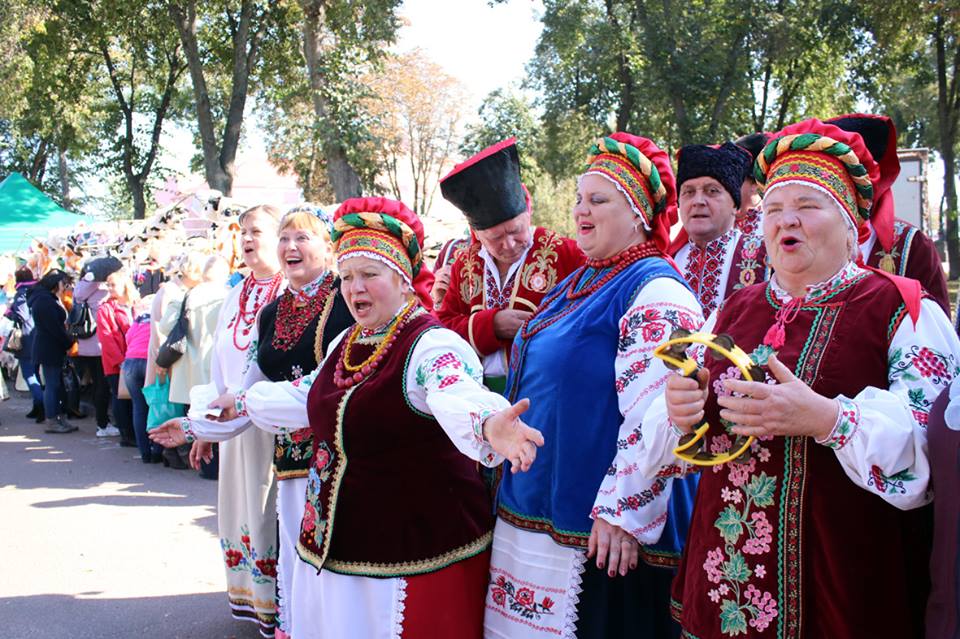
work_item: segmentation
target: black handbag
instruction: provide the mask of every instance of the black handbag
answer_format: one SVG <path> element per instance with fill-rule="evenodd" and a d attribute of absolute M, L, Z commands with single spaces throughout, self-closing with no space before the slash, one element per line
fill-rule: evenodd
<path fill-rule="evenodd" d="M 88 339 L 95 335 L 97 328 L 96 317 L 85 300 L 75 304 L 71 310 L 70 317 L 68 324 L 68 334 L 75 339 Z"/>
<path fill-rule="evenodd" d="M 188 337 L 189 325 L 186 314 L 188 300 L 188 296 L 185 294 L 180 310 L 178 318 L 163 344 L 159 347 L 156 362 L 157 366 L 161 368 L 168 369 L 177 361 L 181 358 L 186 349 Z"/>

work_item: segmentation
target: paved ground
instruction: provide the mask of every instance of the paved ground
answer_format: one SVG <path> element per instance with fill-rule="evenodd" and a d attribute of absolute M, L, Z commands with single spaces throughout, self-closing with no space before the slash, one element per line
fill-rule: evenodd
<path fill-rule="evenodd" d="M 141 462 L 135 448 L 120 448 L 116 438 L 97 439 L 93 419 L 75 420 L 81 431 L 65 435 L 47 435 L 41 427 L 23 417 L 30 405 L 23 394 L 13 392 L 14 398 L 0 404 L 0 626 L 0 636 L 17 639 L 220 638 L 251 639 L 260 636 L 253 623 L 232 620 L 227 609 L 223 568 L 216 531 L 216 482 L 201 479 L 194 471 L 177 471 Z"/>

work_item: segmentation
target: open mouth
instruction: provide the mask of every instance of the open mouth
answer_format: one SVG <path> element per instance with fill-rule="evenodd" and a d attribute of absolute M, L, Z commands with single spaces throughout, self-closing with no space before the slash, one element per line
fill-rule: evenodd
<path fill-rule="evenodd" d="M 781 239 L 780 243 L 784 248 L 791 249 L 799 245 L 801 242 L 799 239 L 791 236 L 788 236 Z"/>
<path fill-rule="evenodd" d="M 591 223 L 581 222 L 578 226 L 579 232 L 583 233 L 587 233 L 591 231 L 595 228 Z"/>
<path fill-rule="evenodd" d="M 294 266 L 299 264 L 302 263 L 302 258 L 298 257 L 290 257 L 285 260 L 285 263 L 289 266 Z"/>
<path fill-rule="evenodd" d="M 363 312 L 372 307 L 372 303 L 365 301 L 355 301 L 353 304 L 355 311 L 359 312 Z"/>

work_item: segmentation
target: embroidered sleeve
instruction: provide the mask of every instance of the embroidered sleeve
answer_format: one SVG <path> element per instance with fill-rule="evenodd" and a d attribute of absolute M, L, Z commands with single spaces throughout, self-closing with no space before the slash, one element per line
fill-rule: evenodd
<path fill-rule="evenodd" d="M 508 407 L 510 403 L 503 397 L 486 389 L 482 384 L 482 366 L 475 352 L 466 342 L 452 331 L 445 329 L 435 329 L 423 334 L 414 348 L 405 371 L 405 389 L 408 402 L 414 410 L 433 416 L 459 450 L 465 455 L 490 467 L 498 465 L 503 460 L 483 438 L 482 429 L 484 420 L 490 415 Z"/>
<path fill-rule="evenodd" d="M 922 312 L 915 328 L 909 317 L 905 318 L 893 335 L 888 356 L 889 390 L 867 387 L 853 398 L 839 397 L 841 409 L 836 426 L 823 444 L 833 448 L 848 477 L 858 485 L 901 509 L 917 508 L 932 500 L 926 433 L 926 423 L 931 406 L 938 395 L 960 372 L 960 342 L 943 312 L 933 300 L 922 301 Z"/>
<path fill-rule="evenodd" d="M 236 394 L 236 409 L 239 414 L 244 415 L 259 428 L 277 434 L 287 434 L 309 427 L 306 405 L 308 393 L 321 367 L 319 367 L 307 375 L 290 382 L 277 382 L 263 381 L 253 384 L 247 391 Z"/>
<path fill-rule="evenodd" d="M 591 516 L 601 518 L 628 531 L 642 543 L 656 542 L 665 522 L 671 486 L 671 476 L 682 472 L 672 457 L 664 458 L 659 448 L 672 449 L 667 443 L 675 437 L 667 427 L 656 432 L 653 441 L 645 442 L 644 415 L 655 398 L 662 396 L 669 371 L 661 361 L 653 356 L 653 349 L 679 327 L 695 331 L 703 322 L 699 304 L 688 289 L 672 279 L 659 278 L 650 282 L 640 291 L 632 306 L 621 319 L 617 357 L 614 363 L 618 403 L 623 419 L 620 429 L 615 456 L 598 492 Z"/>

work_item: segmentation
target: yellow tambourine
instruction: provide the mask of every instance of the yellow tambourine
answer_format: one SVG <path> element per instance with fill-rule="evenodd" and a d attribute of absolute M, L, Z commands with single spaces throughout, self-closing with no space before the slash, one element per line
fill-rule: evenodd
<path fill-rule="evenodd" d="M 733 339 L 727 334 L 716 335 L 702 332 L 692 332 L 685 329 L 677 329 L 671 334 L 669 339 L 656 347 L 654 355 L 665 362 L 666 367 L 680 371 L 686 377 L 696 379 L 700 367 L 686 352 L 691 344 L 700 344 L 707 347 L 709 354 L 714 357 L 724 357 L 737 366 L 746 381 L 761 381 L 765 378 L 762 369 L 754 364 L 745 351 L 734 344 Z M 710 426 L 705 419 L 693 427 L 695 432 L 684 435 L 673 452 L 679 458 L 692 464 L 703 466 L 712 466 L 733 461 L 743 464 L 749 460 L 750 450 L 754 437 L 736 436 L 732 446 L 728 452 L 716 454 L 704 450 L 704 438 Z"/>

